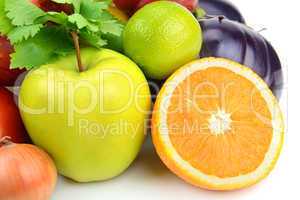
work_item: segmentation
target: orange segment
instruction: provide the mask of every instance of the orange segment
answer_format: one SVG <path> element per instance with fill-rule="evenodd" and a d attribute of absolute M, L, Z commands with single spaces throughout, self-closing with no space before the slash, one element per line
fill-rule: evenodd
<path fill-rule="evenodd" d="M 266 102 L 263 101 L 261 96 L 257 95 L 252 98 L 251 92 L 256 90 L 255 85 L 248 80 L 244 79 L 227 69 L 217 68 L 211 68 L 193 73 L 178 85 L 173 93 L 167 115 L 170 138 L 174 147 L 182 158 L 187 161 L 194 167 L 207 174 L 214 175 L 221 177 L 232 177 L 241 174 L 246 174 L 256 169 L 262 161 L 272 138 L 272 128 L 263 121 L 256 120 L 256 115 L 252 110 L 251 102 L 254 101 L 256 106 L 263 108 L 267 108 Z M 222 116 L 226 117 L 227 112 L 229 122 L 225 121 L 222 128 L 225 129 L 224 133 L 214 132 L 210 129 L 215 129 L 219 127 L 212 127 L 213 122 L 214 123 L 222 123 Z M 257 113 L 266 115 L 266 120 L 271 120 L 270 112 L 266 109 L 261 109 Z M 176 114 L 171 113 L 175 110 L 177 110 Z M 181 95 L 182 92 L 189 95 Z M 242 158 L 247 158 L 246 162 Z M 236 96 L 234 100 L 233 95 Z M 186 136 L 181 137 L 182 134 Z M 234 133 L 239 132 L 239 134 Z"/>
<path fill-rule="evenodd" d="M 153 140 L 158 153 L 167 166 L 178 175 L 190 183 L 204 188 L 220 190 L 238 189 L 253 184 L 268 174 L 275 162 L 279 153 L 283 139 L 283 124 L 279 106 L 275 98 L 262 80 L 253 72 L 247 68 L 229 60 L 216 58 L 198 60 L 187 65 L 178 71 L 167 81 L 159 95 L 155 104 L 152 127 Z"/>

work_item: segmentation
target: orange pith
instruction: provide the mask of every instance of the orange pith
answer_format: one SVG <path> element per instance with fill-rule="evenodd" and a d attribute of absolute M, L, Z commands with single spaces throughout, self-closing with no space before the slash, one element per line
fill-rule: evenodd
<path fill-rule="evenodd" d="M 241 174 L 246 174 L 255 170 L 263 160 L 268 149 L 272 138 L 272 128 L 268 122 L 271 120 L 271 115 L 263 98 L 257 91 L 256 87 L 248 80 L 226 69 L 215 67 L 193 73 L 177 86 L 172 96 L 168 111 L 167 121 L 170 140 L 180 156 L 194 167 L 206 174 L 213 175 L 223 178 L 237 176 Z M 209 127 L 209 120 L 212 114 L 219 109 L 223 110 L 227 113 L 231 114 L 231 129 L 222 134 L 216 134 L 212 133 Z M 263 120 L 258 119 L 258 115 L 263 116 Z"/>

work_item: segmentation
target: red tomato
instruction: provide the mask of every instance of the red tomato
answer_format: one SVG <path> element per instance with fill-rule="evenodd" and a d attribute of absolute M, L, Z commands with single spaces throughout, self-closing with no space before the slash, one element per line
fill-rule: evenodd
<path fill-rule="evenodd" d="M 10 69 L 10 54 L 14 52 L 14 50 L 9 41 L 4 37 L 0 36 L 0 85 L 5 86 L 13 86 L 15 81 L 17 78 L 24 70 L 14 69 L 15 70 Z"/>
<path fill-rule="evenodd" d="M 141 8 L 147 4 L 157 1 L 160 1 L 158 0 L 113 0 L 114 4 L 120 9 L 126 12 L 131 15 L 135 13 L 137 10 Z M 173 1 L 182 5 L 191 11 L 194 11 L 196 8 L 198 4 L 198 0 L 171 0 L 169 1 Z"/>
<path fill-rule="evenodd" d="M 22 121 L 20 115 L 18 108 L 14 100 L 14 95 L 9 91 L 5 88 L 0 86 L 0 138 L 4 137 L 5 136 L 9 136 L 11 137 L 13 142 L 18 143 L 24 143 L 29 141 L 29 138 L 26 131 Z"/>
<path fill-rule="evenodd" d="M 33 3 L 43 10 L 47 12 L 49 11 L 64 12 L 68 14 L 71 14 L 73 11 L 73 7 L 67 4 L 59 4 L 54 2 L 50 0 L 31 0 L 32 4 Z"/>
<path fill-rule="evenodd" d="M 118 8 L 126 12 L 131 14 L 139 3 L 140 0 L 113 0 L 113 1 L 117 8 Z"/>

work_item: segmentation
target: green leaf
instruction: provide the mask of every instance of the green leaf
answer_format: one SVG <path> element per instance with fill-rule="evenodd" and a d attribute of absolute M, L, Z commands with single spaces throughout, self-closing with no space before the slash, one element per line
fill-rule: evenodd
<path fill-rule="evenodd" d="M 107 41 L 107 43 L 104 47 L 103 45 L 104 48 L 108 48 L 122 53 L 123 51 L 123 42 L 122 37 L 117 36 L 110 34 L 106 34 L 101 37 Z"/>
<path fill-rule="evenodd" d="M 122 51 L 122 40 L 121 36 L 124 26 L 108 12 L 108 8 L 111 2 L 110 0 L 104 0 L 100 1 L 92 0 L 51 0 L 54 2 L 62 4 L 66 3 L 72 5 L 74 9 L 74 14 L 68 15 L 62 12 L 45 12 L 32 4 L 30 0 L 0 0 L 0 19 L 7 19 L 0 21 L 0 31 L 7 33 L 15 48 L 15 53 L 11 54 L 11 68 L 19 68 L 24 66 L 29 69 L 49 63 L 61 56 L 66 56 L 74 51 L 74 45 L 69 32 L 76 31 L 79 35 L 80 41 L 89 46 L 100 48 L 104 47 Z"/>
<path fill-rule="evenodd" d="M 35 20 L 35 23 L 41 23 L 43 24 L 47 22 L 53 22 L 57 24 L 66 26 L 68 22 L 68 15 L 63 12 L 60 13 L 56 12 L 46 12 L 48 13 L 44 16 L 40 17 Z"/>
<path fill-rule="evenodd" d="M 49 63 L 53 60 L 57 59 L 60 52 L 69 52 L 73 47 L 69 34 L 65 30 L 54 27 L 45 27 L 34 37 L 22 42 L 15 45 L 15 53 L 11 54 L 12 59 L 11 68 L 20 68 L 25 67 L 26 69 L 30 69 L 36 67 Z"/>
<path fill-rule="evenodd" d="M 121 36 L 124 26 L 121 24 L 117 22 L 119 21 L 113 20 L 108 20 L 110 21 L 105 21 L 101 23 L 100 28 L 101 26 L 101 32 L 105 34 L 109 33 L 117 36 Z"/>
<path fill-rule="evenodd" d="M 81 0 L 73 0 L 74 12 L 76 13 L 80 13 L 81 5 Z"/>
<path fill-rule="evenodd" d="M 106 40 L 102 39 L 100 34 L 95 33 L 86 31 L 87 30 L 82 30 L 84 31 L 80 31 L 79 35 L 82 40 L 86 43 L 97 48 L 100 48 L 106 45 L 107 45 L 107 44 Z"/>
<path fill-rule="evenodd" d="M 104 10 L 108 9 L 109 5 L 109 3 L 104 1 L 100 2 L 96 2 L 93 0 L 84 0 L 83 2 L 82 0 L 80 14 L 84 17 L 90 20 L 95 21 L 100 19 L 101 17 L 101 13 Z"/>
<path fill-rule="evenodd" d="M 63 57 L 68 55 L 72 53 L 74 53 L 74 48 L 71 41 L 70 40 L 70 45 L 66 46 L 63 48 L 59 48 L 54 51 L 54 54 L 60 57 L 61 56 Z"/>
<path fill-rule="evenodd" d="M 85 18 L 81 15 L 76 13 L 74 14 L 73 14 L 69 16 L 68 17 L 68 21 L 73 24 L 77 26 L 79 30 L 80 29 L 87 28 L 89 30 L 93 32 L 95 32 L 99 31 L 99 29 L 97 25 L 90 22 Z"/>
<path fill-rule="evenodd" d="M 13 26 L 8 18 L 7 18 L 5 10 L 5 0 L 0 0 L 0 35 L 6 35 L 13 27 Z"/>
<path fill-rule="evenodd" d="M 12 24 L 17 26 L 30 25 L 34 24 L 34 21 L 38 18 L 45 15 L 46 13 L 28 0 L 5 0 L 5 10 L 7 13 L 7 17 L 12 20 Z"/>
<path fill-rule="evenodd" d="M 77 13 L 70 15 L 68 18 L 68 20 L 69 22 L 74 24 L 77 25 L 78 28 L 81 29 L 85 27 L 87 27 L 89 22 L 83 17 L 79 14 L 75 14 Z"/>
<path fill-rule="evenodd" d="M 101 15 L 101 19 L 98 21 L 104 21 L 113 20 L 117 20 L 111 13 L 106 10 L 102 12 Z"/>
<path fill-rule="evenodd" d="M 76 13 L 80 13 L 81 5 L 81 0 L 73 0 L 73 3 L 72 4 L 74 8 L 74 12 Z"/>
<path fill-rule="evenodd" d="M 17 27 L 11 30 L 8 34 L 8 38 L 9 38 L 11 43 L 14 44 L 15 44 L 34 36 L 38 33 L 43 26 L 42 24 L 34 24 L 36 25 L 32 25 Z"/>

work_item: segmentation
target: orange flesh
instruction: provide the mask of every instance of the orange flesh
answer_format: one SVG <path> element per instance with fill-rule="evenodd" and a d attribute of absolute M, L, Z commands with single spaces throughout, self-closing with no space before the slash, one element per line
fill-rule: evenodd
<path fill-rule="evenodd" d="M 214 67 L 195 72 L 179 84 L 172 95 L 168 109 L 167 123 L 170 139 L 172 144 L 182 158 L 188 162 L 195 168 L 206 174 L 216 176 L 222 178 L 233 177 L 252 172 L 260 165 L 263 160 L 271 142 L 273 129 L 271 123 L 271 114 L 265 101 L 253 83 L 241 76 L 223 68 Z M 229 114 L 232 121 L 230 124 L 231 129 L 227 129 L 223 134 L 214 134 L 209 127 L 209 120 L 213 112 L 217 112 L 219 108 Z"/>

